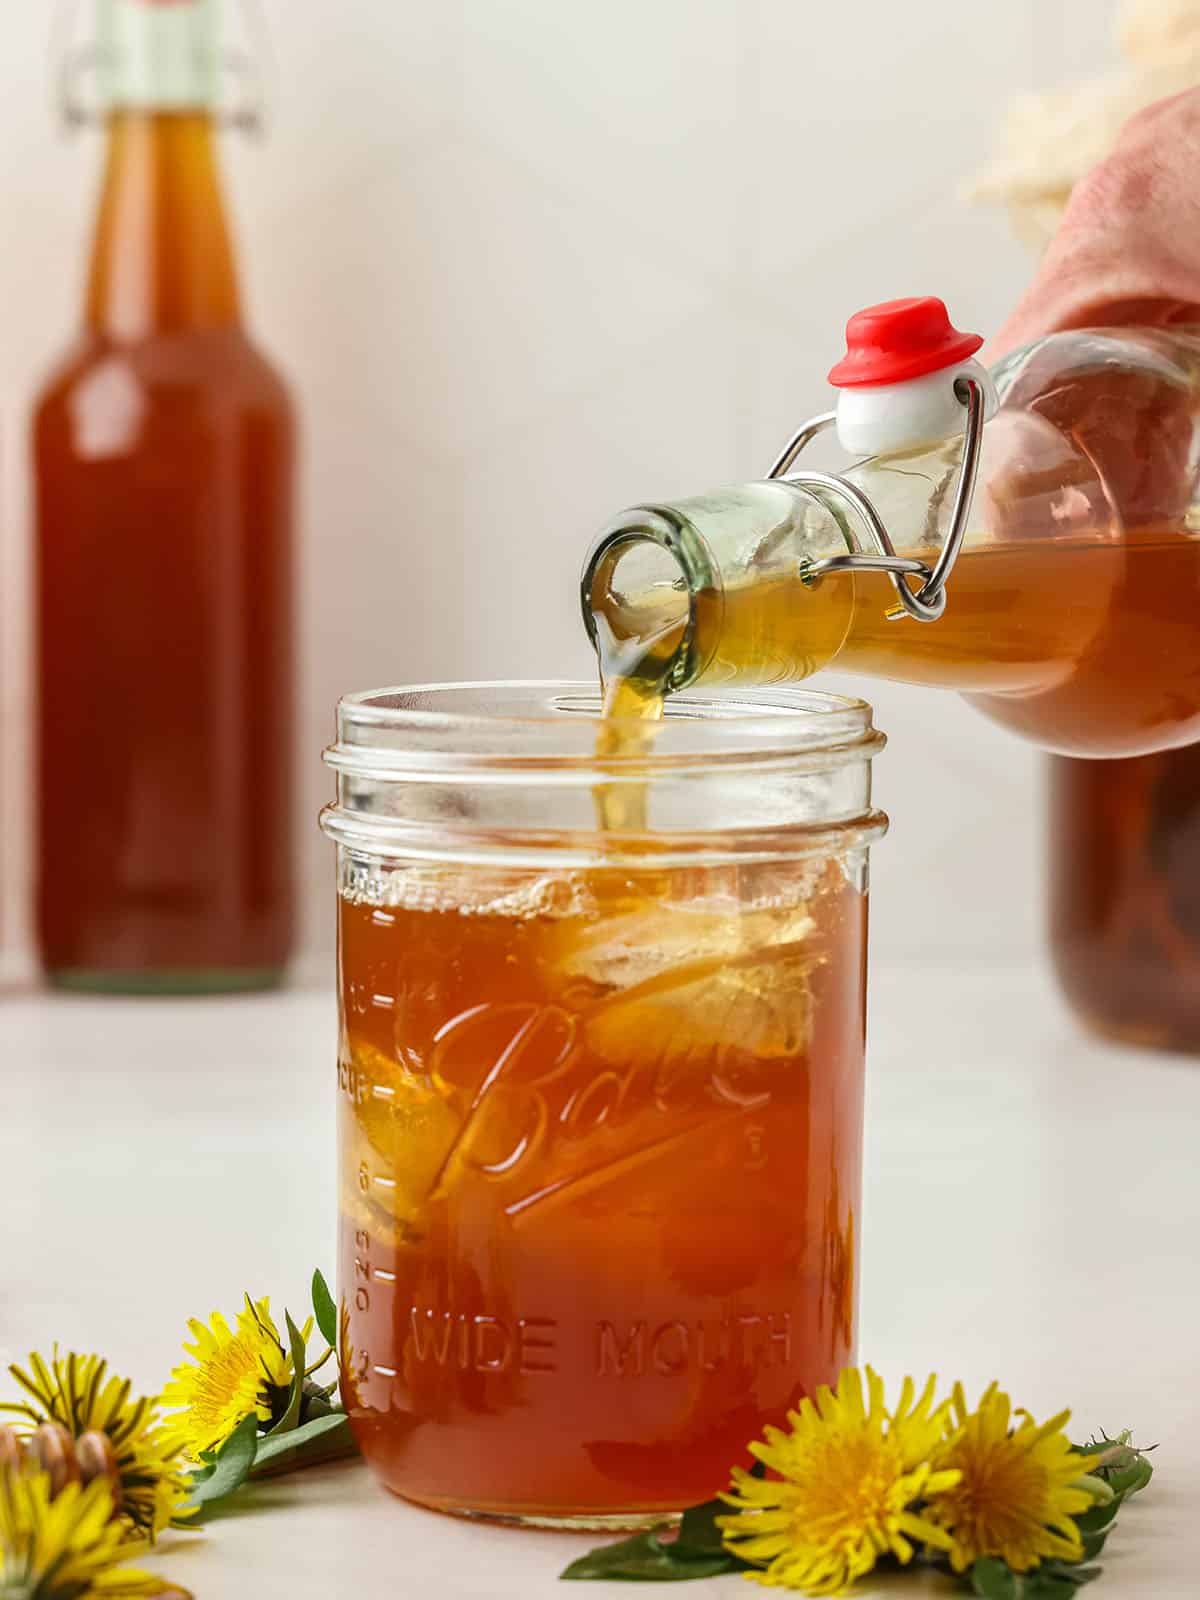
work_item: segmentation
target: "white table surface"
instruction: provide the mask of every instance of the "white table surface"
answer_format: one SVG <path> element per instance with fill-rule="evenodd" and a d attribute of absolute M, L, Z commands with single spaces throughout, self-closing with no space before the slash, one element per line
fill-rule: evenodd
<path fill-rule="evenodd" d="M 1140 1440 L 1160 1441 L 1155 1483 L 1122 1514 L 1095 1600 L 1193 1600 L 1200 1591 L 1200 1329 L 1200 1061 L 1108 1049 L 1081 1038 L 1033 963 L 1023 970 L 883 970 L 873 973 L 860 1352 L 890 1379 L 935 1368 L 976 1392 L 994 1376 L 1038 1416 L 1071 1403 L 1077 1432 L 1134 1426 Z M 99 1351 L 148 1390 L 158 1386 L 178 1356 L 186 1316 L 236 1310 L 243 1286 L 303 1312 L 313 1265 L 332 1273 L 334 1236 L 334 1000 L 324 988 L 271 997 L 179 1002 L 0 996 L 0 1366 L 52 1341 Z M 630 1597 L 628 1584 L 561 1589 L 555 1574 L 595 1539 L 494 1529 L 418 1511 L 384 1494 L 357 1463 L 311 1470 L 262 1485 L 204 1534 L 177 1538 L 161 1566 L 202 1600 L 299 1597 Z M 729 1577 L 686 1593 L 746 1593 Z M 954 1593 L 930 1577 L 929 1593 Z"/>

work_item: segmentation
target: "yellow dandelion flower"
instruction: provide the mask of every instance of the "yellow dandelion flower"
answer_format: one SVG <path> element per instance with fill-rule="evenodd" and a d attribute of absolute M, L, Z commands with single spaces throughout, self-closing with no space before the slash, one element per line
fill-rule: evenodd
<path fill-rule="evenodd" d="M 56 1347 L 48 1360 L 34 1351 L 28 1358 L 27 1371 L 14 1364 L 8 1370 L 28 1397 L 26 1402 L 0 1405 L 0 1412 L 14 1416 L 17 1431 L 26 1435 L 47 1422 L 62 1426 L 76 1441 L 90 1432 L 104 1433 L 111 1445 L 120 1488 L 117 1498 L 119 1515 L 134 1530 L 152 1542 L 177 1515 L 189 1491 L 181 1468 L 179 1447 L 169 1439 L 161 1424 L 155 1399 L 133 1396 L 131 1381 L 109 1373 L 107 1362 L 95 1354 L 59 1353 Z"/>
<path fill-rule="evenodd" d="M 1065 1410 L 1039 1426 L 1027 1413 L 1019 1412 L 1021 1424 L 1013 1429 L 1010 1399 L 992 1383 L 974 1412 L 968 1412 L 961 1384 L 954 1386 L 949 1434 L 933 1456 L 935 1468 L 956 1473 L 958 1482 L 927 1509 L 929 1518 L 952 1536 L 951 1563 L 961 1573 L 980 1557 L 999 1557 L 1016 1572 L 1025 1572 L 1049 1557 L 1078 1562 L 1082 1557 L 1080 1533 L 1072 1517 L 1093 1505 L 1093 1497 L 1080 1483 L 1087 1470 L 1086 1461 L 1074 1452 L 1062 1429 L 1071 1414 Z"/>
<path fill-rule="evenodd" d="M 188 1325 L 195 1343 L 183 1347 L 195 1360 L 176 1367 L 163 1394 L 163 1405 L 179 1408 L 166 1421 L 189 1456 L 197 1460 L 203 1452 L 217 1450 L 245 1417 L 254 1413 L 261 1424 L 268 1424 L 281 1413 L 291 1387 L 293 1370 L 291 1355 L 283 1347 L 269 1311 L 269 1299 L 254 1301 L 247 1295 L 234 1332 L 219 1312 L 214 1312 L 208 1326 L 193 1318 Z M 306 1343 L 312 1328 L 311 1318 L 301 1331 Z"/>
<path fill-rule="evenodd" d="M 72 1482 L 54 1496 L 48 1473 L 26 1466 L 0 1468 L 0 1595 L 6 1600 L 132 1600 L 138 1596 L 167 1595 L 190 1600 L 182 1590 L 168 1586 L 157 1576 L 122 1565 L 130 1556 L 145 1548 L 143 1540 L 130 1537 L 128 1526 L 113 1516 L 113 1490 L 108 1478 L 97 1478 L 85 1487 Z"/>
<path fill-rule="evenodd" d="M 860 1370 L 849 1367 L 839 1377 L 836 1393 L 825 1386 L 788 1416 L 790 1433 L 771 1427 L 749 1449 L 778 1479 L 758 1479 L 741 1469 L 734 1469 L 734 1491 L 722 1497 L 738 1511 L 719 1519 L 728 1549 L 765 1570 L 747 1574 L 764 1585 L 801 1589 L 815 1595 L 839 1595 L 887 1552 L 906 1564 L 914 1553 L 914 1540 L 948 1550 L 949 1538 L 929 1517 L 926 1503 L 950 1489 L 959 1479 L 955 1469 L 933 1470 L 927 1459 L 945 1433 L 947 1405 L 933 1405 L 935 1380 L 931 1377 L 918 1397 L 911 1377 L 905 1379 L 898 1405 L 888 1413 L 881 1379 L 867 1366 L 865 1404 Z"/>

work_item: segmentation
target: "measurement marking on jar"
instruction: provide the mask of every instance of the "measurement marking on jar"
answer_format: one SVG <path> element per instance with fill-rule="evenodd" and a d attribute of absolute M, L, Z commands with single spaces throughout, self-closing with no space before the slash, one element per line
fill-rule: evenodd
<path fill-rule="evenodd" d="M 371 996 L 371 1003 L 376 1007 L 383 1009 L 392 1009 L 395 1005 L 395 997 L 380 993 L 373 993 Z"/>
<path fill-rule="evenodd" d="M 372 912 L 371 920 L 376 926 L 389 927 L 395 924 L 395 915 L 388 911 L 377 908 Z"/>
<path fill-rule="evenodd" d="M 375 1174 L 372 1179 L 373 1184 L 378 1187 L 390 1190 L 394 1190 L 397 1185 L 397 1181 L 391 1177 L 386 1177 L 380 1174 Z"/>
<path fill-rule="evenodd" d="M 396 1283 L 396 1274 L 381 1268 L 371 1268 L 370 1272 L 373 1279 L 388 1283 Z"/>
<path fill-rule="evenodd" d="M 372 1368 L 373 1372 L 378 1375 L 387 1378 L 395 1378 L 398 1374 L 398 1370 L 379 1364 L 374 1364 Z"/>
<path fill-rule="evenodd" d="M 393 1101 L 395 1097 L 395 1089 L 391 1086 L 379 1084 L 374 1084 L 371 1088 L 372 1096 L 376 1099 L 386 1101 Z"/>

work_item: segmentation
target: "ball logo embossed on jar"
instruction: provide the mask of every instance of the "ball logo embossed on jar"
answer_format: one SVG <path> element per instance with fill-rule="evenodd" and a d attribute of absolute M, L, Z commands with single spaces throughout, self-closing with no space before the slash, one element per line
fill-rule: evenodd
<path fill-rule="evenodd" d="M 723 1109 L 736 1116 L 767 1108 L 771 1098 L 769 1064 L 738 1039 L 703 1036 L 704 1012 L 688 1028 L 656 1030 L 647 1026 L 644 1000 L 635 993 L 619 993 L 578 1016 L 555 1004 L 508 1003 L 474 1007 L 439 1028 L 427 1071 L 431 1081 L 468 1090 L 470 1097 L 461 1128 L 433 1180 L 435 1189 L 457 1159 L 488 1178 L 511 1182 L 538 1158 L 550 1159 L 557 1144 L 581 1145 L 609 1135 L 600 1161 L 552 1186 L 556 1190 L 652 1149 L 678 1129 L 680 1118 Z M 506 1208 L 513 1215 L 548 1197 L 548 1190 L 513 1195 Z M 794 1026 L 782 1030 L 786 1047 L 795 1049 Z M 613 1048 L 627 1029 L 622 1061 Z M 596 1070 L 596 1056 L 621 1063 Z M 697 978 L 685 972 L 680 987 L 690 987 Z"/>

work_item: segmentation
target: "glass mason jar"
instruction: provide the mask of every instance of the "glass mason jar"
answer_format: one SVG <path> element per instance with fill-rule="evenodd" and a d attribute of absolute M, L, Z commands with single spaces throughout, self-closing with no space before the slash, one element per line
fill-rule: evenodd
<path fill-rule="evenodd" d="M 1200 744 L 1137 759 L 1111 762 L 1056 759 L 1051 764 L 1050 809 L 1050 931 L 1052 959 L 1065 996 L 1082 1020 L 1101 1034 L 1132 1044 L 1200 1053 Z"/>
<path fill-rule="evenodd" d="M 857 1286 L 868 846 L 887 824 L 870 803 L 870 761 L 883 742 L 864 703 L 798 689 L 674 698 L 650 750 L 597 758 L 598 694 L 584 685 L 513 683 L 392 689 L 346 697 L 339 706 L 338 741 L 327 753 L 339 790 L 322 823 L 339 848 L 340 1351 L 343 1391 L 363 1453 L 388 1489 L 441 1510 L 544 1525 L 627 1526 L 711 1496 L 762 1429 L 854 1357 Z M 597 830 L 596 801 L 618 789 L 645 800 L 639 832 Z"/>

